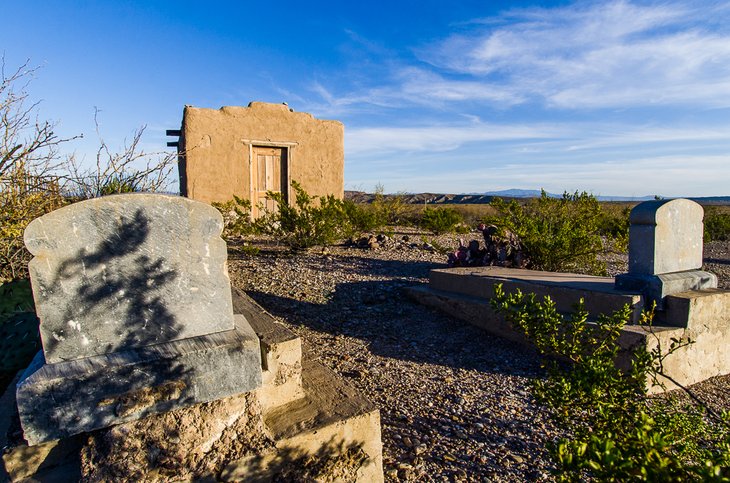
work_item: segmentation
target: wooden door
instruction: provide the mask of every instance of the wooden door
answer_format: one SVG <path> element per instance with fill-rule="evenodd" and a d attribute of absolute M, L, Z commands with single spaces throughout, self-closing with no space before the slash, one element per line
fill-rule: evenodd
<path fill-rule="evenodd" d="M 253 146 L 252 151 L 252 212 L 254 216 L 260 216 L 259 203 L 271 212 L 278 209 L 276 202 L 267 196 L 267 192 L 283 193 L 284 202 L 288 202 L 288 179 L 286 170 L 287 166 L 287 152 L 286 148 L 277 147 Z"/>

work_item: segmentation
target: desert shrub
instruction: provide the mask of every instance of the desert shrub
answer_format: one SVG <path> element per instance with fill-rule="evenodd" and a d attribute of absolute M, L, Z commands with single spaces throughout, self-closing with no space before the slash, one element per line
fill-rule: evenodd
<path fill-rule="evenodd" d="M 598 232 L 609 244 L 615 252 L 625 252 L 628 248 L 628 244 L 631 207 L 626 206 L 622 208 L 615 207 L 603 208 L 598 221 Z"/>
<path fill-rule="evenodd" d="M 100 196 L 105 196 L 113 194 L 130 193 L 137 192 L 139 191 L 132 180 L 120 175 L 116 175 L 107 180 L 100 188 L 99 193 Z"/>
<path fill-rule="evenodd" d="M 495 223 L 502 228 L 507 228 L 518 236 L 531 263 L 531 268 L 550 271 L 576 271 L 600 274 L 606 273 L 606 265 L 597 259 L 597 255 L 602 252 L 603 246 L 599 230 L 601 208 L 595 197 L 585 192 L 572 194 L 566 193 L 560 198 L 552 198 L 543 190 L 540 197 L 531 199 L 523 205 L 513 200 L 507 203 L 498 198 L 491 203 L 500 214 Z"/>
<path fill-rule="evenodd" d="M 458 226 L 463 223 L 463 218 L 457 210 L 447 207 L 439 207 L 433 208 L 426 206 L 423 211 L 420 222 L 420 226 L 431 231 L 435 234 L 442 234 L 456 231 Z"/>
<path fill-rule="evenodd" d="M 534 394 L 568 435 L 550 446 L 549 450 L 557 466 L 558 479 L 565 481 L 583 481 L 590 479 L 601 481 L 727 481 L 730 476 L 730 414 L 718 415 L 709 412 L 703 407 L 680 402 L 679 398 L 670 396 L 647 398 L 647 381 L 657 381 L 664 358 L 690 341 L 673 340 L 670 347 L 657 347 L 650 351 L 640 347 L 636 349 L 629 370 L 620 370 L 615 363 L 619 348 L 618 339 L 622 329 L 632 316 L 629 306 L 610 315 L 599 315 L 596 323 L 589 323 L 582 301 L 568 317 L 558 313 L 554 302 L 548 296 L 540 303 L 533 294 L 506 294 L 498 284 L 492 304 L 518 330 L 522 331 L 545 358 L 543 364 L 547 369 L 547 377 L 534 383 Z M 650 326 L 653 313 L 643 313 L 642 323 Z"/>
<path fill-rule="evenodd" d="M 244 199 L 234 195 L 232 200 L 225 202 L 215 202 L 211 204 L 220 211 L 223 217 L 224 222 L 223 235 L 226 238 L 254 234 L 260 231 L 259 224 L 252 220 L 251 213 L 252 205 L 250 200 Z"/>
<path fill-rule="evenodd" d="M 7 74 L 3 58 L 0 62 L 0 283 L 27 276 L 27 265 L 30 255 L 25 249 L 22 238 L 25 227 L 34 219 L 64 204 L 58 177 L 54 174 L 60 164 L 57 152 L 58 146 L 69 139 L 59 138 L 54 131 L 54 124 L 37 120 L 37 104 L 30 101 L 26 88 L 34 72 L 27 63 Z"/>
<path fill-rule="evenodd" d="M 704 237 L 705 241 L 725 241 L 730 240 L 730 213 L 721 213 L 715 208 L 710 208 L 706 210 L 704 220 Z"/>
<path fill-rule="evenodd" d="M 75 198 L 86 199 L 114 194 L 138 192 L 164 192 L 170 185 L 170 175 L 177 163 L 179 152 L 147 152 L 140 146 L 146 125 L 134 131 L 131 139 L 125 139 L 120 150 L 112 150 L 105 141 L 100 131 L 96 111 L 94 118 L 99 146 L 96 153 L 94 166 L 81 166 L 74 156 L 69 157 L 63 168 L 62 176 L 66 183 L 66 191 Z"/>
<path fill-rule="evenodd" d="M 380 215 L 372 206 L 364 205 L 360 205 L 349 200 L 343 200 L 343 209 L 349 224 L 352 229 L 352 234 L 356 234 L 375 231 L 383 225 L 382 219 Z"/>
<path fill-rule="evenodd" d="M 298 182 L 292 181 L 291 185 L 295 195 L 294 204 L 290 205 L 285 202 L 282 193 L 268 191 L 267 196 L 276 202 L 278 208 L 274 210 L 265 210 L 260 222 L 263 231 L 275 237 L 293 250 L 299 250 L 318 245 L 331 245 L 336 241 L 349 236 L 352 232 L 343 201 L 331 195 L 323 197 L 313 196 L 307 193 Z"/>
<path fill-rule="evenodd" d="M 27 264 L 31 257 L 30 253 L 26 250 L 23 239 L 23 233 L 28 224 L 36 218 L 65 205 L 67 201 L 61 194 L 57 180 L 51 177 L 42 177 L 29 173 L 23 169 L 22 165 L 18 165 L 15 169 L 0 177 L 0 283 L 7 282 L 18 279 L 27 278 Z"/>
<path fill-rule="evenodd" d="M 375 188 L 375 195 L 372 206 L 379 224 L 395 225 L 403 223 L 406 219 L 406 215 L 408 212 L 408 206 L 402 193 L 387 195 L 384 194 L 384 188 L 382 184 L 378 184 Z"/>
<path fill-rule="evenodd" d="M 462 215 L 464 222 L 467 226 L 476 226 L 484 220 L 495 214 L 496 210 L 489 204 L 456 204 L 451 206 L 458 211 Z"/>
<path fill-rule="evenodd" d="M 26 87 L 34 72 L 27 63 L 8 75 L 4 63 L 0 59 L 0 282 L 27 277 L 27 263 L 30 258 L 22 239 L 24 229 L 34 219 L 73 201 L 115 193 L 138 191 L 159 191 L 168 187 L 168 177 L 177 157 L 177 153 L 144 153 L 139 149 L 143 128 L 135 132 L 131 142 L 120 153 L 112 152 L 101 138 L 95 168 L 84 169 L 79 166 L 73 156 L 64 158 L 58 152 L 60 146 L 76 137 L 60 138 L 54 131 L 55 127 L 51 122 L 38 120 L 36 103 L 30 102 Z"/>

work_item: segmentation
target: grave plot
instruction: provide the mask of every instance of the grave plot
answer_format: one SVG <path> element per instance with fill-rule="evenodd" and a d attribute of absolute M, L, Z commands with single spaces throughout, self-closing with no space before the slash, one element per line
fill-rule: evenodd
<path fill-rule="evenodd" d="M 362 482 L 383 480 L 379 417 L 377 409 L 319 364 L 302 358 L 301 341 L 277 323 L 243 293 L 232 294 L 226 268 L 226 246 L 221 238 L 222 216 L 209 205 L 179 197 L 145 194 L 111 196 L 70 205 L 33 221 L 25 233 L 26 244 L 35 257 L 29 266 L 44 348 L 2 398 L 2 427 L 10 428 L 4 439 L 3 465 L 11 480 L 27 478 L 68 478 L 72 475 L 104 480 L 115 479 L 218 478 L 237 480 L 302 472 L 336 471 Z M 310 462 L 315 458 L 327 462 L 324 468 Z"/>
<path fill-rule="evenodd" d="M 650 349 L 658 345 L 668 349 L 672 339 L 689 338 L 693 343 L 677 350 L 664 361 L 664 370 L 668 378 L 662 381 L 668 389 L 689 385 L 716 376 L 730 373 L 730 354 L 726 349 L 730 343 L 730 291 L 717 289 L 717 277 L 713 274 L 702 271 L 702 206 L 689 200 L 678 199 L 645 202 L 636 206 L 631 212 L 629 271 L 614 278 L 491 267 L 460 268 L 432 270 L 429 276 L 429 286 L 410 288 L 408 294 L 425 305 L 432 306 L 502 337 L 524 342 L 523 337 L 493 311 L 489 303 L 495 284 L 502 284 L 507 292 L 517 289 L 540 296 L 550 295 L 560 311 L 568 311 L 583 297 L 587 310 L 593 314 L 611 312 L 627 304 L 633 309 L 633 320 L 625 326 L 620 341 L 626 358 L 630 357 L 633 348 L 643 345 Z M 641 310 L 650 307 L 654 302 L 658 308 L 652 328 L 636 325 Z M 657 385 L 652 392 L 661 390 Z"/>

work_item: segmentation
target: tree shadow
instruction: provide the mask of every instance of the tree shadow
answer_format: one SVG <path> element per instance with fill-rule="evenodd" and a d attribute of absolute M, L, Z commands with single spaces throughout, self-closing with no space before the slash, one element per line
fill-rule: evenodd
<path fill-rule="evenodd" d="M 245 458 L 226 467 L 217 475 L 221 481 L 274 482 L 278 483 L 293 482 L 326 481 L 357 481 L 359 472 L 364 468 L 371 465 L 378 468 L 363 449 L 362 444 L 354 442 L 346 442 L 342 439 L 333 437 L 315 452 L 311 453 L 298 448 L 286 447 L 280 448 L 276 452 L 266 453 Z M 373 472 L 372 468 L 369 473 Z"/>
<path fill-rule="evenodd" d="M 179 335 L 183 329 L 162 299 L 166 286 L 174 282 L 178 275 L 175 271 L 165 267 L 165 259 L 159 258 L 153 259 L 142 249 L 150 234 L 150 219 L 139 209 L 130 217 L 124 217 L 111 236 L 103 240 L 93 249 L 82 248 L 74 255 L 61 262 L 50 284 L 51 290 L 61 286 L 66 280 L 80 280 L 78 287 L 67 301 L 60 321 L 117 319 L 111 334 L 103 334 L 110 341 L 94 348 L 95 354 L 105 354 L 133 347 L 141 347 L 172 339 Z M 82 339 L 74 332 L 74 326 L 66 327 L 61 326 L 54 334 L 43 333 L 43 342 L 46 352 L 54 351 L 61 342 L 77 337 L 79 345 L 89 344 L 88 339 Z M 96 329 L 108 331 L 108 327 L 99 324 Z M 133 271 L 127 267 L 137 267 Z"/>
<path fill-rule="evenodd" d="M 195 389 L 189 382 L 196 377 L 196 369 L 179 362 L 179 350 L 169 342 L 181 334 L 183 327 L 168 308 L 169 301 L 163 299 L 166 288 L 178 278 L 178 273 L 167 266 L 163 257 L 152 258 L 143 246 L 149 237 L 152 220 L 139 208 L 131 215 L 124 214 L 111 235 L 102 240 L 93 248 L 85 247 L 62 261 L 48 283 L 43 280 L 44 289 L 52 291 L 55 303 L 64 298 L 60 321 L 69 321 L 67 326 L 56 324 L 52 331 L 41 329 L 45 351 L 62 349 L 62 343 L 71 346 L 59 353 L 63 361 L 47 364 L 42 350 L 26 370 L 26 378 L 18 384 L 18 405 L 25 409 L 34 432 L 64 438 L 76 433 L 140 418 L 195 401 Z M 80 319 L 90 328 L 82 331 L 73 325 Z M 93 339 L 93 330 L 105 330 L 98 342 Z M 74 287 L 72 291 L 60 294 L 60 286 Z M 18 439 L 24 436 L 15 432 L 9 439 Z M 113 320 L 113 324 L 104 324 L 99 320 Z M 82 346 L 96 344 L 89 349 Z M 108 217 L 119 215 L 109 212 Z M 75 286 L 69 280 L 78 281 Z"/>
<path fill-rule="evenodd" d="M 513 375 L 540 374 L 539 358 L 533 349 L 488 333 L 479 328 L 412 301 L 404 292 L 404 288 L 413 286 L 414 282 L 404 280 L 346 282 L 338 284 L 332 297 L 324 305 L 257 291 L 246 291 L 248 295 L 273 315 L 287 320 L 291 325 L 300 325 L 335 337 L 342 335 L 365 341 L 372 353 L 385 357 L 422 363 L 442 365 L 457 368 Z M 408 267 L 408 262 L 389 261 L 380 268 L 391 273 L 418 272 L 425 268 L 420 262 Z M 507 364 L 504 359 L 515 352 L 535 355 L 524 362 Z"/>

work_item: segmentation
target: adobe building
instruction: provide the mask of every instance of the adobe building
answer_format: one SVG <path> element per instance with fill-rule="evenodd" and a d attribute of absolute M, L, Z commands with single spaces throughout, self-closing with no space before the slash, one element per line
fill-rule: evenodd
<path fill-rule="evenodd" d="M 179 141 L 167 145 L 178 146 L 179 154 L 180 191 L 183 196 L 208 203 L 229 201 L 235 196 L 252 201 L 253 217 L 258 215 L 258 203 L 274 209 L 274 202 L 266 198 L 266 191 L 281 192 L 288 203 L 292 201 L 291 181 L 297 181 L 309 194 L 322 196 L 331 194 L 339 198 L 344 196 L 344 126 L 340 121 L 316 119 L 308 113 L 295 112 L 285 104 L 252 102 L 246 107 L 228 106 L 214 109 L 185 106 L 180 131 L 168 131 L 168 135 L 179 136 Z"/>

